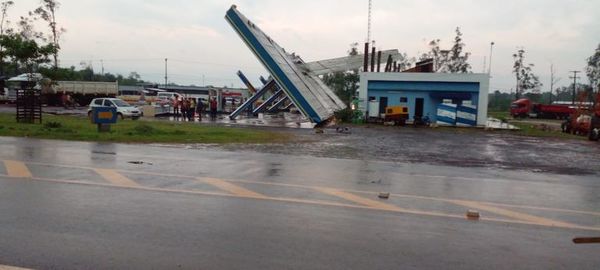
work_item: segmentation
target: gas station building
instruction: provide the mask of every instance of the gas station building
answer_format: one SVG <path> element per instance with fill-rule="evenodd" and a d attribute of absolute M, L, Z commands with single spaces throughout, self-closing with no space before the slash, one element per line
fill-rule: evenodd
<path fill-rule="evenodd" d="M 385 113 L 385 108 L 389 106 L 407 106 L 409 113 L 409 121 L 414 119 L 415 115 L 424 117 L 428 115 L 432 122 L 446 121 L 446 107 L 454 108 L 454 116 L 456 120 L 457 111 L 460 118 L 461 110 L 466 112 L 468 126 L 485 126 L 487 121 L 487 115 L 489 84 L 489 74 L 481 74 L 419 73 L 375 72 L 363 72 L 360 76 L 359 101 L 359 108 L 369 116 L 375 116 Z M 457 125 L 455 119 L 453 124 L 449 123 L 448 125 Z"/>

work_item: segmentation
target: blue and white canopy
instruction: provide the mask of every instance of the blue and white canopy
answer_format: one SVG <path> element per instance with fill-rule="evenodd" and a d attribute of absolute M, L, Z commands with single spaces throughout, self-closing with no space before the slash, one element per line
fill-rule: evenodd
<path fill-rule="evenodd" d="M 327 120 L 333 116 L 335 111 L 346 108 L 345 104 L 318 77 L 316 73 L 312 72 L 300 57 L 288 53 L 252 22 L 243 15 L 237 10 L 236 6 L 232 6 L 226 13 L 226 19 L 270 73 L 276 82 L 299 110 L 311 121 L 318 124 Z"/>

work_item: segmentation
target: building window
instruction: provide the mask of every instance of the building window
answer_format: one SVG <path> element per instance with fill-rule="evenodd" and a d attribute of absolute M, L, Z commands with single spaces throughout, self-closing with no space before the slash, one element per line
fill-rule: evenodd
<path fill-rule="evenodd" d="M 407 97 L 400 97 L 400 103 L 407 103 L 408 101 Z"/>

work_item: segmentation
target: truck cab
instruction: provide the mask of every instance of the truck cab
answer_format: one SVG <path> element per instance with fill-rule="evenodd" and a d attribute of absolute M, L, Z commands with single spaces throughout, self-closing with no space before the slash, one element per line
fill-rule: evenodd
<path fill-rule="evenodd" d="M 515 101 L 511 104 L 510 113 L 514 118 L 524 117 L 528 116 L 531 109 L 531 105 L 532 105 L 531 101 L 528 99 L 520 99 L 516 101 Z"/>

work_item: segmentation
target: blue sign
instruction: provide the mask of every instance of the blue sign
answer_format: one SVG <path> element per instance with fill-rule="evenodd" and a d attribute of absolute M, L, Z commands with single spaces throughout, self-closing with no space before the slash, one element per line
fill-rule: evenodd
<path fill-rule="evenodd" d="M 116 108 L 112 107 L 94 107 L 96 108 L 92 108 L 92 122 L 95 124 L 115 124 L 117 121 L 118 116 Z"/>

